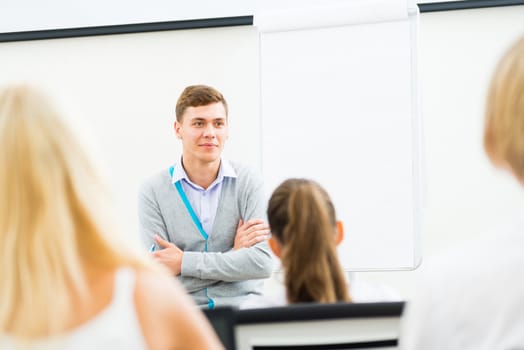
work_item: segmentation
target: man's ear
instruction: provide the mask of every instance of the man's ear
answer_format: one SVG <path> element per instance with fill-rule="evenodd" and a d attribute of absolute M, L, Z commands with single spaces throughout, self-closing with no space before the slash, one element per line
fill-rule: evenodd
<path fill-rule="evenodd" d="M 181 139 L 182 138 L 180 132 L 180 130 L 181 126 L 179 122 L 175 120 L 174 124 L 173 125 L 175 133 L 177 137 L 177 138 Z"/>
<path fill-rule="evenodd" d="M 344 231 L 343 222 L 339 220 L 338 219 L 336 223 L 337 229 L 336 243 L 337 245 L 341 243 L 344 237 Z"/>
<path fill-rule="evenodd" d="M 280 246 L 278 242 L 275 237 L 270 237 L 269 240 L 269 245 L 275 256 L 279 257 L 280 259 L 281 255 L 281 251 Z"/>

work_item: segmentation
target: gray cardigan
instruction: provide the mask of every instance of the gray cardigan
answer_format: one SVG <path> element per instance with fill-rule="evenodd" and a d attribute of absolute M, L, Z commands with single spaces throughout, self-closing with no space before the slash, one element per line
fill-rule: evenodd
<path fill-rule="evenodd" d="M 144 182 L 139 192 L 139 214 L 140 234 L 147 248 L 152 245 L 155 232 L 164 239 L 175 244 L 184 251 L 181 274 L 178 278 L 200 307 L 208 304 L 211 299 L 214 305 L 229 305 L 238 306 L 249 295 L 262 293 L 263 283 L 262 279 L 270 276 L 272 269 L 272 261 L 267 242 L 262 242 L 252 247 L 232 250 L 238 222 L 256 218 L 266 219 L 262 178 L 251 169 L 238 163 L 230 162 L 238 177 L 225 177 L 222 188 L 217 211 L 212 231 L 209 235 L 207 252 L 204 252 L 205 241 L 196 226 L 172 182 L 167 168 Z"/>

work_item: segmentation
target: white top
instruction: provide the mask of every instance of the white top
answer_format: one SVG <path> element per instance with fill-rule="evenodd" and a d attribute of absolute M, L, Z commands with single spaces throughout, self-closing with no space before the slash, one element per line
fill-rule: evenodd
<path fill-rule="evenodd" d="M 49 350 L 53 349 L 82 350 L 102 349 L 123 350 L 146 350 L 147 346 L 137 316 L 135 308 L 134 297 L 135 273 L 131 268 L 123 268 L 116 271 L 114 281 L 114 287 L 113 298 L 109 305 L 93 318 L 75 329 L 60 336 L 56 336 L 39 340 L 33 343 L 26 349 L 37 350 Z M 6 335 L 0 335 L 0 350 L 18 349 L 12 338 Z"/>
<path fill-rule="evenodd" d="M 517 219 L 497 230 L 494 235 L 485 236 L 475 241 L 460 245 L 446 254 L 428 262 L 423 271 L 423 278 L 417 286 L 418 291 L 412 300 L 408 301 L 404 315 L 400 342 L 403 350 L 425 349 L 468 350 L 524 349 L 524 214 L 520 212 Z"/>
<path fill-rule="evenodd" d="M 382 285 L 373 285 L 365 283 L 355 278 L 351 278 L 351 283 L 349 283 L 349 292 L 352 302 L 378 302 L 401 301 L 402 299 L 399 294 L 389 287 Z M 253 295 L 240 306 L 241 309 L 245 309 L 271 307 L 282 306 L 288 305 L 285 287 L 282 280 L 277 285 L 273 287 L 271 291 L 263 295 Z"/>

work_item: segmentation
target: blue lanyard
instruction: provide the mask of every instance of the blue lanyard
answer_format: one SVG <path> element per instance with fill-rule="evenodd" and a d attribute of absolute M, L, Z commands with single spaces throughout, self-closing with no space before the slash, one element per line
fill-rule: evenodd
<path fill-rule="evenodd" d="M 178 192 L 183 202 L 193 221 L 202 236 L 206 241 L 205 246 L 205 250 L 207 253 L 208 243 L 208 235 L 203 228 L 201 223 L 193 209 L 182 187 L 181 180 L 178 180 L 174 185 Z M 173 176 L 174 166 L 171 166 L 169 170 L 171 177 Z"/>
<path fill-rule="evenodd" d="M 181 180 L 178 180 L 174 185 L 176 188 L 193 221 L 198 229 L 200 233 L 205 240 L 205 252 L 209 251 L 208 250 L 208 234 L 204 230 L 201 223 L 193 209 L 182 187 Z M 208 309 L 214 309 L 215 303 L 213 299 L 208 296 L 208 288 L 205 288 L 205 294 L 208 299 Z M 172 179 L 174 170 L 174 166 L 170 166 L 169 171 Z"/>

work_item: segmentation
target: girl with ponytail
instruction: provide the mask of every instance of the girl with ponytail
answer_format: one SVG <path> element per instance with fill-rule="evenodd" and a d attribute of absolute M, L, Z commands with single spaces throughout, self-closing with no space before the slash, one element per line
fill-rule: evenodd
<path fill-rule="evenodd" d="M 347 285 L 343 270 L 339 262 L 336 249 L 337 244 L 342 240 L 343 232 L 341 222 L 336 221 L 335 209 L 326 191 L 318 183 L 305 179 L 287 179 L 274 192 L 268 204 L 268 217 L 272 235 L 270 244 L 276 255 L 280 256 L 285 273 L 285 283 L 288 303 L 311 302 L 327 302 L 350 301 Z"/>
<path fill-rule="evenodd" d="M 374 289 L 361 283 L 349 285 L 337 255 L 337 245 L 342 241 L 344 232 L 342 222 L 337 220 L 334 206 L 328 194 L 317 182 L 308 179 L 292 178 L 286 180 L 275 189 L 269 200 L 267 211 L 268 220 L 271 232 L 270 245 L 276 256 L 280 258 L 284 274 L 284 291 L 275 295 L 269 295 L 253 297 L 243 304 L 241 308 L 252 308 L 268 306 L 280 306 L 288 304 L 309 302 L 326 303 L 361 301 L 383 301 L 400 299 L 395 293 L 386 289 Z"/>

